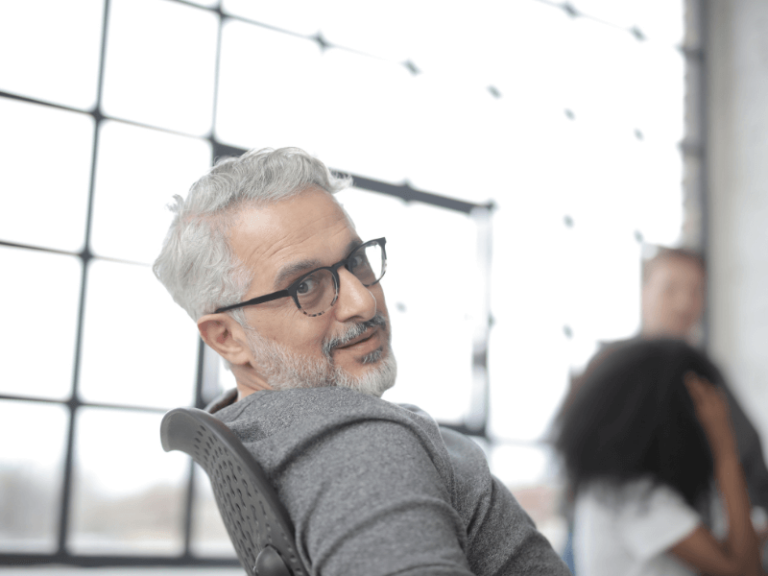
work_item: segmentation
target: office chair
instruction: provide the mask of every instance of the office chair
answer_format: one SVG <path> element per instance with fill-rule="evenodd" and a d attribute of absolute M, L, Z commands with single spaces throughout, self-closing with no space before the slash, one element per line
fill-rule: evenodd
<path fill-rule="evenodd" d="M 210 414 L 196 408 L 178 408 L 166 413 L 161 424 L 161 438 L 164 451 L 180 450 L 190 455 L 206 472 L 211 482 L 217 505 L 240 562 L 249 576 L 308 576 L 307 572 L 296 552 L 294 532 L 290 519 L 262 469 L 231 430 L 223 423 Z"/>

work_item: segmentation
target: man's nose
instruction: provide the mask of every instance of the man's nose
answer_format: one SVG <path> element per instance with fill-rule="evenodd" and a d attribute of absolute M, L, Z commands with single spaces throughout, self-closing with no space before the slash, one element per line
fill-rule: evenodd
<path fill-rule="evenodd" d="M 340 280 L 339 295 L 335 307 L 336 318 L 341 322 L 354 321 L 358 322 L 370 320 L 375 314 L 377 310 L 377 304 L 375 296 L 368 288 L 363 285 L 361 281 L 344 267 L 340 267 L 338 271 Z"/>

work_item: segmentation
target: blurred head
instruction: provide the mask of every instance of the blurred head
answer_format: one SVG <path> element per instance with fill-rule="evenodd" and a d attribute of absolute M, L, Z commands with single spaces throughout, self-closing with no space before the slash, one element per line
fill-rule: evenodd
<path fill-rule="evenodd" d="M 691 371 L 718 385 L 718 372 L 704 355 L 682 341 L 674 339 L 634 340 L 614 350 L 588 375 L 569 408 L 559 418 L 555 443 L 564 460 L 573 487 L 577 490 L 592 482 L 602 481 L 620 485 L 631 480 L 646 477 L 674 488 L 694 507 L 708 492 L 712 475 L 712 460 L 707 440 L 695 414 L 693 403 L 683 383 L 684 374 Z"/>
<path fill-rule="evenodd" d="M 349 184 L 348 180 L 334 177 L 320 161 L 295 148 L 253 151 L 220 162 L 193 185 L 186 200 L 176 196 L 175 216 L 162 251 L 153 269 L 178 304 L 196 321 L 203 340 L 225 359 L 234 373 L 242 396 L 259 389 L 324 386 L 346 386 L 379 395 L 394 383 L 395 365 L 389 347 L 390 333 L 385 299 L 380 283 L 366 287 L 345 266 L 340 267 L 338 297 L 334 305 L 320 316 L 305 315 L 290 296 L 222 312 L 217 309 L 285 289 L 303 273 L 344 260 L 361 242 L 350 219 L 332 195 Z"/>
<path fill-rule="evenodd" d="M 692 338 L 693 329 L 700 320 L 704 308 L 705 272 L 703 260 L 695 253 L 681 249 L 662 249 L 655 256 L 644 264 L 642 295 L 642 336 L 647 337 L 668 337 L 686 339 Z"/>

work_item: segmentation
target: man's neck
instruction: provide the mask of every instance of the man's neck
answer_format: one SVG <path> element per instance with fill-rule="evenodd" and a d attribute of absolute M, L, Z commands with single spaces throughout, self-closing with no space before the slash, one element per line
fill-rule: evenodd
<path fill-rule="evenodd" d="M 273 389 L 263 378 L 259 376 L 251 366 L 232 366 L 232 372 L 236 381 L 236 385 L 238 392 L 238 401 L 257 391 L 269 390 Z"/>

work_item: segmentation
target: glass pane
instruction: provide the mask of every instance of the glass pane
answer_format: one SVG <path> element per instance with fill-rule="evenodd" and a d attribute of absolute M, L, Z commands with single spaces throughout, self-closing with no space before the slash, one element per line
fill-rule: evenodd
<path fill-rule="evenodd" d="M 78 258 L 36 251 L 0 247 L 0 267 L 5 278 L 14 280 L 0 283 L 0 301 L 6 303 L 3 322 L 10 329 L 0 330 L 0 392 L 5 394 L 62 399 L 69 396 L 72 385 L 81 280 L 81 264 Z"/>
<path fill-rule="evenodd" d="M 482 153 L 486 146 L 492 147 L 493 142 L 487 142 L 482 138 L 489 133 L 498 134 L 498 119 L 494 117 L 489 118 L 486 112 L 493 109 L 494 100 L 482 86 L 457 86 L 454 78 L 447 79 L 425 74 L 415 78 L 412 95 L 409 136 L 405 145 L 408 149 L 407 156 L 410 160 L 408 168 L 409 181 L 417 188 L 475 202 L 483 202 L 489 199 L 491 191 L 484 188 L 478 180 L 478 174 L 487 171 L 488 157 Z M 497 171 L 494 176 L 498 187 L 499 175 Z M 491 129 L 485 127 L 490 122 Z"/>
<path fill-rule="evenodd" d="M 101 261 L 96 260 L 90 266 L 84 333 L 80 388 L 81 395 L 85 401 L 171 408 L 192 403 L 196 370 L 198 340 L 196 326 L 180 307 L 176 305 L 148 267 Z"/>
<path fill-rule="evenodd" d="M 0 54 L 5 55 L 0 60 L 0 90 L 86 110 L 93 107 L 96 101 L 104 0 L 75 0 L 64 2 L 57 0 L 26 0 L 0 3 Z M 65 150 L 56 146 L 57 151 Z"/>
<path fill-rule="evenodd" d="M 341 192 L 336 196 L 354 220 L 359 235 L 364 239 L 387 236 L 388 271 L 382 282 L 392 325 L 392 344 L 398 363 L 397 385 L 384 396 L 390 401 L 415 403 L 440 421 L 462 422 L 468 409 L 472 379 L 472 340 L 476 324 L 474 304 L 480 300 L 475 274 L 477 229 L 473 220 L 463 214 L 417 203 L 407 204 L 398 199 L 353 188 Z M 447 277 L 451 282 L 439 282 Z"/>
<path fill-rule="evenodd" d="M 578 115 L 578 122 L 597 122 L 606 118 L 615 128 L 632 134 L 635 128 L 649 129 L 641 125 L 643 109 L 649 104 L 639 97 L 644 86 L 649 82 L 658 90 L 658 82 L 639 73 L 638 64 L 648 52 L 647 45 L 641 44 L 628 32 L 587 19 L 576 19 L 566 27 L 567 36 L 563 40 L 570 47 L 562 56 L 564 65 L 562 71 L 565 87 L 564 97 L 566 105 Z"/>
<path fill-rule="evenodd" d="M 380 180 L 401 183 L 406 179 L 409 160 L 407 146 L 401 146 L 402 134 L 411 134 L 410 117 L 406 112 L 414 104 L 408 99 L 414 80 L 403 66 L 339 50 L 331 50 L 324 53 L 319 61 L 320 69 L 311 99 L 321 112 L 312 120 L 313 132 L 332 137 L 321 137 L 317 143 L 317 154 L 325 163 L 333 168 Z"/>
<path fill-rule="evenodd" d="M 567 185 L 561 188 L 548 177 L 559 170 L 542 171 L 540 179 L 528 178 L 528 165 L 522 168 L 526 175 L 512 181 L 516 189 L 527 193 L 503 196 L 493 218 L 494 247 L 491 288 L 492 313 L 495 320 L 489 341 L 489 377 L 491 385 L 490 420 L 491 432 L 495 437 L 531 440 L 542 435 L 567 385 L 568 365 L 567 339 L 563 331 L 567 318 L 563 295 L 569 288 L 571 280 L 564 276 L 563 248 L 567 245 L 569 228 L 563 224 L 562 201 L 557 194 L 558 190 L 568 191 Z"/>
<path fill-rule="evenodd" d="M 574 0 L 573 5 L 586 16 L 599 19 L 619 27 L 630 28 L 638 23 L 638 6 L 643 0 L 638 1 L 628 0 L 630 1 L 617 2 L 610 0 Z"/>
<path fill-rule="evenodd" d="M 564 11 L 540 2 L 527 1 L 498 3 L 503 5 L 504 17 L 496 15 L 484 19 L 480 41 L 486 49 L 482 57 L 471 57 L 467 54 L 459 54 L 456 59 L 464 63 L 465 68 L 478 67 L 478 87 L 492 85 L 500 91 L 500 101 L 511 101 L 536 106 L 558 102 L 551 112 L 561 114 L 563 106 L 563 70 L 567 32 L 573 21 Z M 435 63 L 443 68 L 444 74 L 451 76 L 451 61 L 441 62 L 439 52 L 434 55 Z M 516 138 L 517 133 L 513 131 L 501 131 L 502 136 Z M 422 40 L 425 52 L 429 49 L 429 38 L 425 36 Z M 461 48 L 463 43 L 455 43 L 457 48 Z M 536 89 L 522 88 L 528 86 Z"/>
<path fill-rule="evenodd" d="M 116 410 L 83 408 L 77 418 L 72 518 L 70 529 L 70 547 L 72 552 L 88 554 L 180 554 L 183 546 L 182 521 L 189 459 L 181 452 L 165 453 L 162 449 L 159 432 L 162 415 Z"/>
<path fill-rule="evenodd" d="M 510 298 L 525 296 L 526 300 L 520 300 L 513 313 L 495 313 L 496 322 L 491 335 L 489 347 L 489 377 L 491 385 L 490 418 L 490 431 L 493 436 L 518 440 L 535 440 L 541 438 L 548 430 L 552 418 L 564 395 L 568 385 L 569 365 L 569 349 L 562 317 L 555 317 L 548 309 L 547 294 L 536 295 L 528 291 L 517 290 Z"/>
<path fill-rule="evenodd" d="M 312 35 L 321 30 L 318 26 L 319 15 L 325 8 L 324 3 L 317 2 L 312 0 L 283 0 L 279 2 L 266 2 L 256 3 L 251 0 L 223 0 L 222 7 L 226 13 L 241 17 L 285 30 L 307 35 Z"/>
<path fill-rule="evenodd" d="M 525 256 L 524 250 L 511 248 L 505 251 L 509 261 L 515 262 L 515 268 L 500 268 L 494 271 L 494 315 L 497 321 L 491 334 L 490 363 L 492 391 L 491 428 L 494 435 L 519 440 L 535 440 L 545 435 L 568 388 L 570 373 L 581 370 L 599 343 L 632 336 L 639 328 L 640 244 L 636 242 L 631 227 L 622 235 L 596 226 L 590 227 L 586 219 L 576 220 L 573 230 L 565 229 L 562 235 L 552 234 L 550 242 L 541 236 L 519 232 L 537 247 L 536 253 Z"/>
<path fill-rule="evenodd" d="M 95 254 L 137 262 L 152 263 L 159 253 L 173 215 L 166 207 L 174 194 L 185 196 L 191 184 L 207 170 L 211 161 L 211 150 L 209 142 L 115 122 L 106 122 L 101 127 L 92 231 L 92 247 Z"/>
<path fill-rule="evenodd" d="M 247 148 L 298 146 L 311 153 L 316 153 L 320 139 L 328 136 L 313 129 L 318 119 L 325 114 L 313 94 L 320 62 L 320 49 L 314 42 L 230 19 L 223 25 L 216 126 L 216 134 L 223 141 Z"/>
<path fill-rule="evenodd" d="M 644 199 L 637 203 L 637 228 L 643 235 L 645 241 L 652 244 L 673 245 L 680 240 L 683 219 L 682 164 L 679 152 L 672 146 L 654 149 L 650 146 L 643 148 L 633 160 L 640 169 L 636 174 L 637 200 Z"/>
<path fill-rule="evenodd" d="M 103 108 L 106 114 L 196 135 L 206 134 L 210 131 L 213 108 L 215 62 L 218 31 L 218 21 L 215 13 L 174 2 L 163 2 L 156 0 L 113 0 L 111 4 L 103 100 Z"/>
<path fill-rule="evenodd" d="M 0 537 L 0 551 L 9 553 L 54 552 L 57 545 L 60 502 L 63 479 L 63 464 L 68 418 L 67 410 L 63 406 L 19 401 L 0 401 L 0 437 L 5 439 L 0 445 Z"/>
<path fill-rule="evenodd" d="M 226 557 L 236 557 L 235 551 L 227 532 L 216 504 L 211 484 L 204 470 L 195 463 L 195 482 L 192 535 L 191 547 L 193 554 L 201 556 Z"/>
<path fill-rule="evenodd" d="M 403 62 L 411 57 L 413 44 L 422 36 L 432 37 L 451 25 L 445 21 L 445 14 L 458 4 L 450 3 L 441 3 L 439 7 L 441 26 L 423 22 L 427 15 L 434 19 L 435 4 L 431 2 L 412 2 L 408 0 L 390 0 L 385 4 L 377 4 L 358 2 L 351 0 L 325 0 L 317 14 L 319 28 L 326 39 L 338 45 L 352 48 L 360 52 L 395 62 Z M 472 10 L 476 9 L 478 2 L 473 2 Z M 424 30 L 429 30 L 429 34 L 424 34 Z"/>
<path fill-rule="evenodd" d="M 589 127 L 562 122 L 565 129 L 551 131 L 550 162 L 557 162 L 558 170 L 540 170 L 538 179 L 527 165 L 524 176 L 514 187 L 528 193 L 504 199 L 494 217 L 494 259 L 492 294 L 494 325 L 490 340 L 491 428 L 495 436 L 520 440 L 533 440 L 543 436 L 567 389 L 570 370 L 580 368 L 595 349 L 597 342 L 631 336 L 639 325 L 639 288 L 640 246 L 636 237 L 638 204 L 646 198 L 625 179 L 627 160 L 633 152 L 626 142 L 601 138 Z M 631 146 L 639 145 L 626 138 Z"/>
<path fill-rule="evenodd" d="M 638 89 L 636 98 L 645 104 L 639 108 L 638 125 L 643 131 L 644 141 L 651 144 L 659 143 L 668 147 L 673 147 L 679 143 L 684 134 L 684 85 L 685 63 L 684 55 L 678 51 L 670 49 L 660 49 L 656 46 L 650 46 L 643 54 L 643 58 L 639 60 L 635 72 L 645 81 Z"/>
<path fill-rule="evenodd" d="M 93 119 L 88 115 L 62 111 L 48 107 L 0 98 L 0 156 L 5 166 L 14 168 L 0 171 L 0 189 L 4 190 L 3 208 L 0 212 L 0 238 L 8 241 L 71 251 L 80 251 L 84 240 L 93 142 Z"/>
<path fill-rule="evenodd" d="M 580 11 L 587 15 L 610 23 L 617 26 L 622 26 L 627 28 L 638 27 L 649 41 L 664 43 L 670 46 L 676 45 L 682 41 L 684 20 L 683 21 L 684 2 L 680 0 L 671 1 L 667 0 L 633 0 L 618 2 L 611 0 L 574 0 L 573 4 Z"/>

